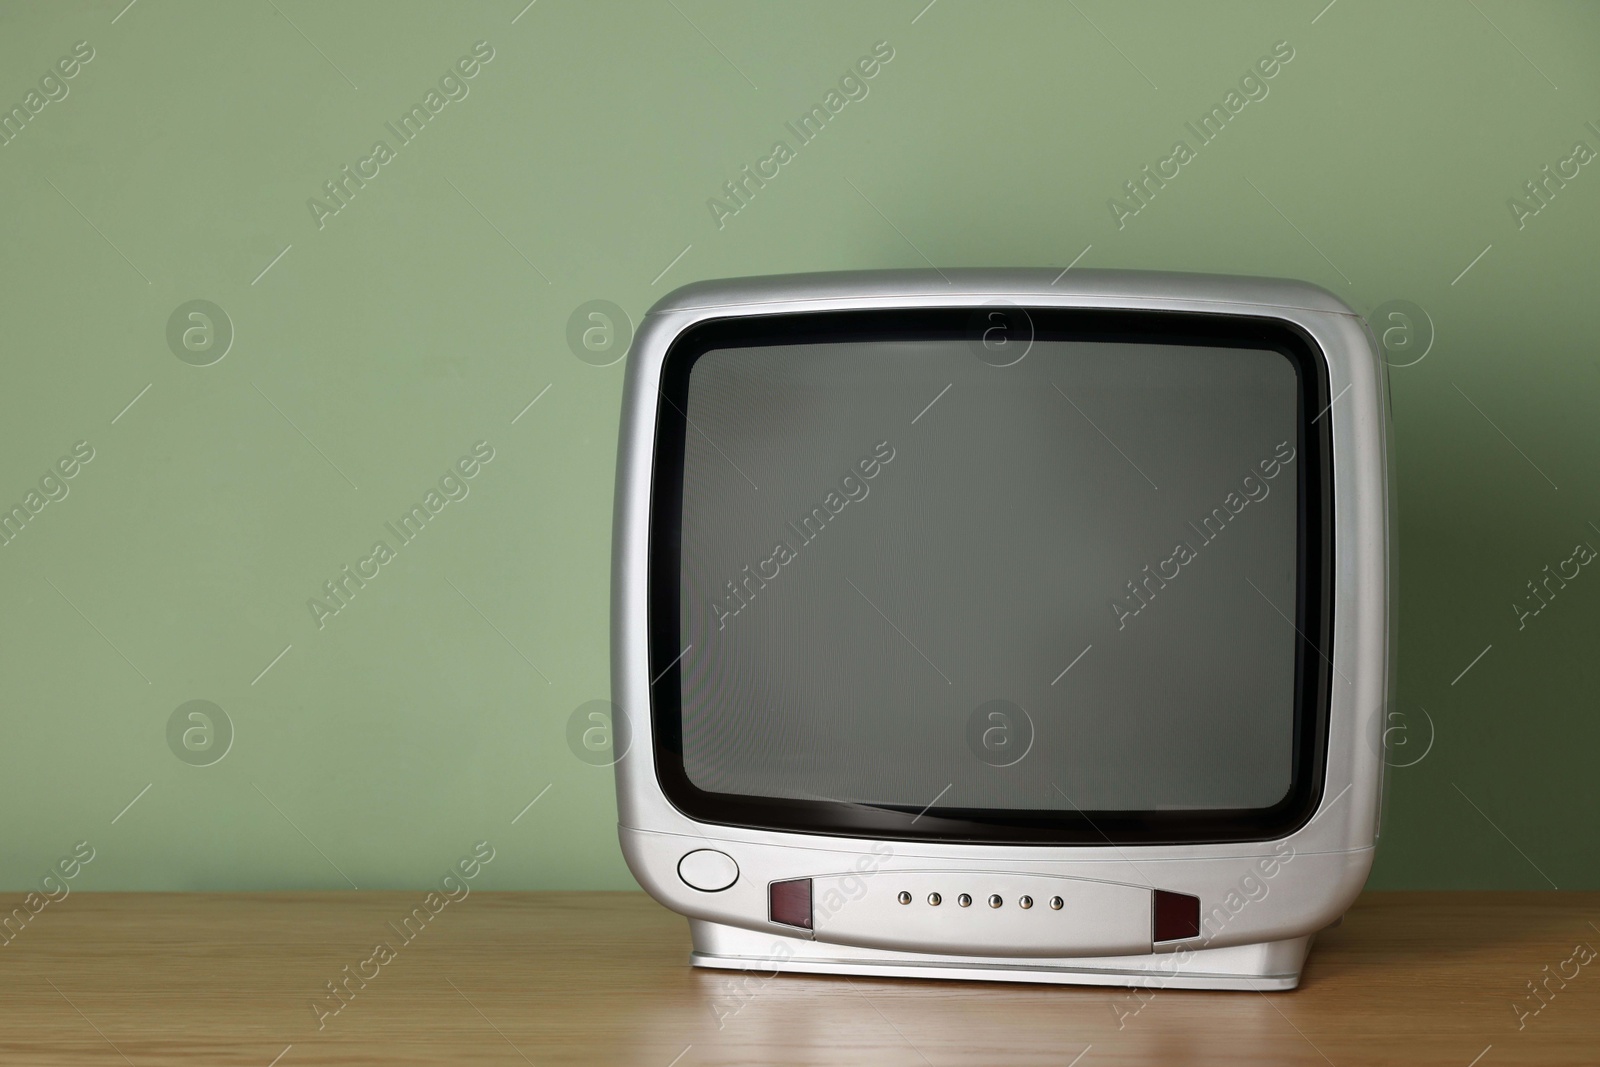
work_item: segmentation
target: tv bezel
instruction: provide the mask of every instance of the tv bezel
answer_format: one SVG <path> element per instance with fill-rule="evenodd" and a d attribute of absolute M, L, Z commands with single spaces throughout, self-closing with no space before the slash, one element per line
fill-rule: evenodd
<path fill-rule="evenodd" d="M 828 837 L 1030 846 L 1192 845 L 1276 840 L 1292 834 L 1312 818 L 1323 800 L 1333 671 L 1334 511 L 1328 356 L 1308 332 L 1289 320 L 1246 310 L 1214 311 L 1058 306 L 1020 302 L 1035 340 L 1064 340 L 1258 349 L 1279 352 L 1295 367 L 1299 387 L 1297 428 L 1298 498 L 1294 759 L 1289 790 L 1271 808 L 1115 811 L 919 808 L 715 793 L 700 789 L 689 779 L 682 761 L 680 591 L 682 479 L 690 377 L 695 361 L 711 350 L 794 344 L 918 340 L 970 340 L 974 335 L 973 305 L 865 308 L 726 314 L 697 321 L 673 338 L 661 363 L 648 513 L 647 620 L 652 759 L 661 794 L 679 813 L 699 823 Z"/>

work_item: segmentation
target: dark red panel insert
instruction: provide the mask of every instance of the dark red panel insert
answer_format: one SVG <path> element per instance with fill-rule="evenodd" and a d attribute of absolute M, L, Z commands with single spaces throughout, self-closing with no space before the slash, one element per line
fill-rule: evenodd
<path fill-rule="evenodd" d="M 1158 942 L 1174 941 L 1197 937 L 1200 931 L 1198 897 L 1155 889 L 1153 893 L 1153 941 Z"/>
<path fill-rule="evenodd" d="M 808 930 L 813 929 L 812 906 L 812 879 L 803 878 L 769 883 L 769 912 L 771 921 Z"/>

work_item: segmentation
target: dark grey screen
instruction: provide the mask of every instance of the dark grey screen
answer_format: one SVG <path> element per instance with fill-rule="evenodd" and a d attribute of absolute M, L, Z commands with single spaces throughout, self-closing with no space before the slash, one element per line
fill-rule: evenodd
<path fill-rule="evenodd" d="M 697 788 L 718 793 L 889 805 L 995 809 L 1178 810 L 1268 807 L 1285 797 L 1293 771 L 1299 388 L 1293 363 L 1279 352 L 1172 345 L 1039 340 L 1017 364 L 992 367 L 960 340 L 814 344 L 711 350 L 692 366 L 688 394 L 681 537 L 682 733 L 684 771 Z"/>

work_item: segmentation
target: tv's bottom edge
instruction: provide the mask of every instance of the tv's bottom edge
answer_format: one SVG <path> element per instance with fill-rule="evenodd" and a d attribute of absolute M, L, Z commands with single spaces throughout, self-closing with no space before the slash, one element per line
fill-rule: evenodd
<path fill-rule="evenodd" d="M 1296 989 L 1314 935 L 1258 944 L 1104 958 L 1009 960 L 940 956 L 824 944 L 804 939 L 766 936 L 701 921 L 691 921 L 695 935 L 691 962 L 695 967 L 748 972 L 765 976 L 783 973 L 859 975 L 880 977 L 1165 989 L 1226 990 L 1272 992 Z"/>

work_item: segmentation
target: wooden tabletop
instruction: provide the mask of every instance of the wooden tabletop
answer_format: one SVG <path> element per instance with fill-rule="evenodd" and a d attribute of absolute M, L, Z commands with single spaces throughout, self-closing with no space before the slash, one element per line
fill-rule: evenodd
<path fill-rule="evenodd" d="M 1049 1064 L 1438 1064 L 1450 1067 L 1600 1063 L 1600 959 L 1585 963 L 1600 943 L 1600 893 L 1370 893 L 1315 947 L 1299 991 L 1273 994 L 1160 991 L 1141 1004 L 1128 990 L 795 976 L 769 978 L 691 969 L 686 923 L 638 893 L 474 893 L 441 909 L 406 942 L 396 928 L 425 894 L 353 892 L 274 894 L 76 894 L 46 907 L 0 945 L 0 1062 L 8 1064 L 191 1064 L 296 1067 L 309 1064 L 629 1064 L 682 1067 L 710 1064 Z M 350 977 L 348 991 L 337 1000 L 327 986 Z"/>

